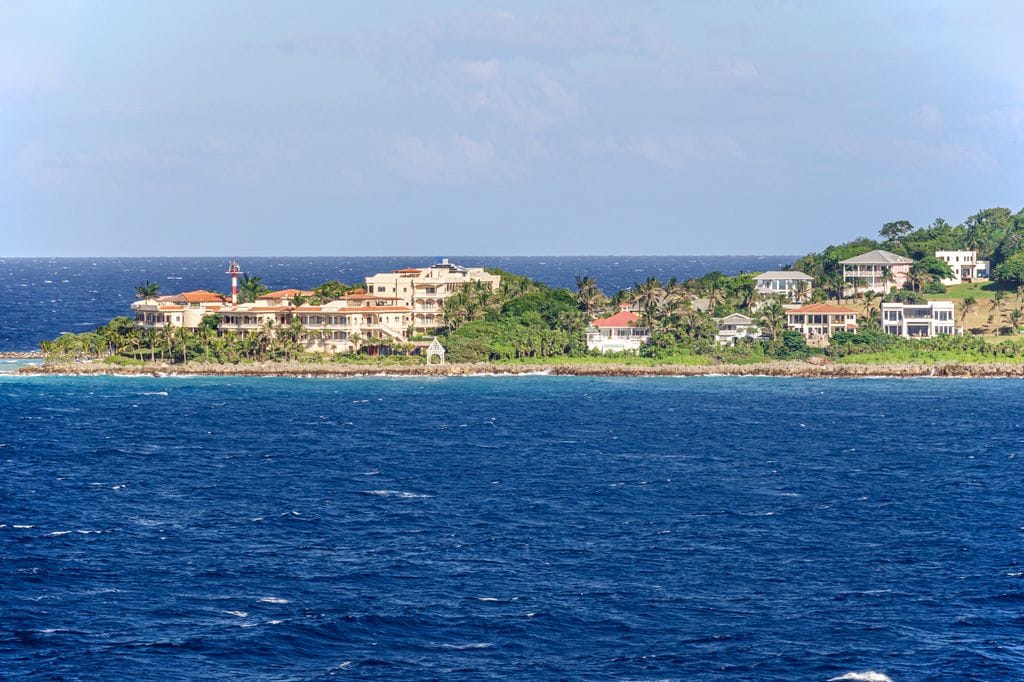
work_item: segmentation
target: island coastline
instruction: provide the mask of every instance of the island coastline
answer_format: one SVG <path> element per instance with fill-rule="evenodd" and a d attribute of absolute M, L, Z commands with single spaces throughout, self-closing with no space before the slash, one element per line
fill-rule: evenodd
<path fill-rule="evenodd" d="M 784 361 L 744 364 L 673 364 L 633 365 L 622 363 L 592 363 L 586 364 L 556 363 L 460 363 L 441 365 L 332 364 L 328 363 L 267 362 L 253 364 L 179 363 L 148 362 L 143 364 L 127 366 L 97 362 L 71 363 L 49 363 L 18 368 L 21 375 L 207 376 L 336 378 L 373 376 L 416 377 L 512 376 L 527 375 L 602 377 L 659 377 L 756 376 L 786 378 L 1024 378 L 1024 365 L 1017 363 L 889 363 L 881 364 L 859 363 L 820 363 L 801 361 Z"/>

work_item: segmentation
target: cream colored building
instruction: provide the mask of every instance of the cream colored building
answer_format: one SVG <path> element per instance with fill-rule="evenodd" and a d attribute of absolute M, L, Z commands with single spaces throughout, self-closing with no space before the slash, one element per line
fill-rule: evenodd
<path fill-rule="evenodd" d="M 823 303 L 817 303 L 787 310 L 787 328 L 800 332 L 810 344 L 827 344 L 828 339 L 837 331 L 856 331 L 858 327 L 856 310 L 845 306 Z"/>
<path fill-rule="evenodd" d="M 366 294 L 394 297 L 402 305 L 412 308 L 413 333 L 418 335 L 429 334 L 443 324 L 442 308 L 445 301 L 465 285 L 474 282 L 484 283 L 493 291 L 498 291 L 501 276 L 489 273 L 482 267 L 467 268 L 449 263 L 448 259 L 443 258 L 441 262 L 426 268 L 407 268 L 385 273 L 380 273 L 366 278 Z"/>
<path fill-rule="evenodd" d="M 298 320 L 302 327 L 301 341 L 306 351 L 344 353 L 353 352 L 363 347 L 376 348 L 408 343 L 412 317 L 412 308 L 401 305 L 395 298 L 360 294 L 353 294 L 318 306 L 308 305 L 294 306 L 290 304 L 268 305 L 264 302 L 249 303 L 226 307 L 219 312 L 221 320 L 219 330 L 223 333 L 249 334 L 264 331 L 274 334 Z"/>
<path fill-rule="evenodd" d="M 133 302 L 131 306 L 137 326 L 143 328 L 185 327 L 191 329 L 197 329 L 205 315 L 215 313 L 223 306 L 227 304 L 227 299 L 220 294 L 204 290 L 197 290 L 145 299 Z"/>

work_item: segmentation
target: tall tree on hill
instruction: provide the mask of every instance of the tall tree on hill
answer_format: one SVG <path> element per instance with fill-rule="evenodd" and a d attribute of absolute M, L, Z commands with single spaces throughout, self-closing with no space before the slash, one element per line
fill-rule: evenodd
<path fill-rule="evenodd" d="M 794 286 L 794 292 L 793 294 L 795 302 L 800 303 L 805 303 L 810 295 L 811 287 L 808 281 L 804 280 L 798 280 Z"/>
<path fill-rule="evenodd" d="M 963 299 L 961 306 L 961 325 L 966 332 L 966 319 L 969 314 L 977 305 L 977 301 L 973 296 L 968 296 Z"/>
<path fill-rule="evenodd" d="M 891 242 L 898 242 L 905 237 L 914 231 L 914 227 L 908 220 L 899 220 L 885 223 L 879 232 L 880 236 Z"/>
<path fill-rule="evenodd" d="M 147 280 L 144 284 L 140 284 L 135 288 L 136 298 L 145 300 L 156 297 L 159 293 L 160 289 L 159 283 L 155 282 L 151 282 Z"/>

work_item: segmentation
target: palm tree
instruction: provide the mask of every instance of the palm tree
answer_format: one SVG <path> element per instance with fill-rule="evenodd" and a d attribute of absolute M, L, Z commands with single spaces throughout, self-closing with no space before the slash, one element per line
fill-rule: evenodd
<path fill-rule="evenodd" d="M 969 296 L 964 298 L 961 307 L 961 324 L 966 332 L 966 318 L 970 312 L 976 307 L 977 303 L 976 298 Z"/>
<path fill-rule="evenodd" d="M 574 278 L 577 289 L 577 294 L 576 299 L 580 309 L 590 315 L 595 307 L 600 293 L 597 287 L 595 278 L 591 276 L 582 276 L 578 275 Z"/>
<path fill-rule="evenodd" d="M 909 282 L 910 281 L 915 292 L 920 292 L 928 281 L 929 275 L 923 271 L 919 270 L 911 270 Z"/>
<path fill-rule="evenodd" d="M 159 293 L 160 289 L 159 283 L 147 281 L 143 284 L 138 285 L 135 289 L 136 293 L 136 298 L 145 300 L 156 297 Z"/>
<path fill-rule="evenodd" d="M 762 307 L 757 322 L 773 341 L 780 336 L 786 325 L 786 310 L 779 299 L 773 299 L 770 303 Z"/>
<path fill-rule="evenodd" d="M 879 297 L 878 293 L 873 290 L 867 290 L 863 296 L 866 314 L 870 318 L 874 307 L 873 305 L 875 300 Z"/>
<path fill-rule="evenodd" d="M 880 279 L 884 289 L 887 291 L 890 289 L 890 285 L 895 285 L 895 276 L 891 268 L 887 267 L 883 267 Z"/>
<path fill-rule="evenodd" d="M 810 294 L 811 287 L 808 281 L 804 280 L 799 280 L 795 283 L 793 293 L 794 301 L 798 303 L 805 303 Z"/>
<path fill-rule="evenodd" d="M 1024 320 L 1024 311 L 1020 308 L 1014 308 L 1009 312 L 1007 316 L 1010 323 L 1011 333 L 1017 333 L 1021 325 L 1022 320 Z"/>
<path fill-rule="evenodd" d="M 239 300 L 244 303 L 249 302 L 254 302 L 261 296 L 269 292 L 268 288 L 262 284 L 262 279 L 258 276 L 251 276 L 247 273 L 243 273 L 242 279 L 239 284 Z"/>

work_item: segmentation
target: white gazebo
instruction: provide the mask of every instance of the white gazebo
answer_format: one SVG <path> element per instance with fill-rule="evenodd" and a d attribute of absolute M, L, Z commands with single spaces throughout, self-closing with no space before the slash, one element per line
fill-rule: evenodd
<path fill-rule="evenodd" d="M 434 337 L 433 340 L 426 350 L 426 359 L 428 365 L 432 364 L 433 357 L 436 357 L 441 365 L 445 364 L 445 350 L 436 337 Z"/>

